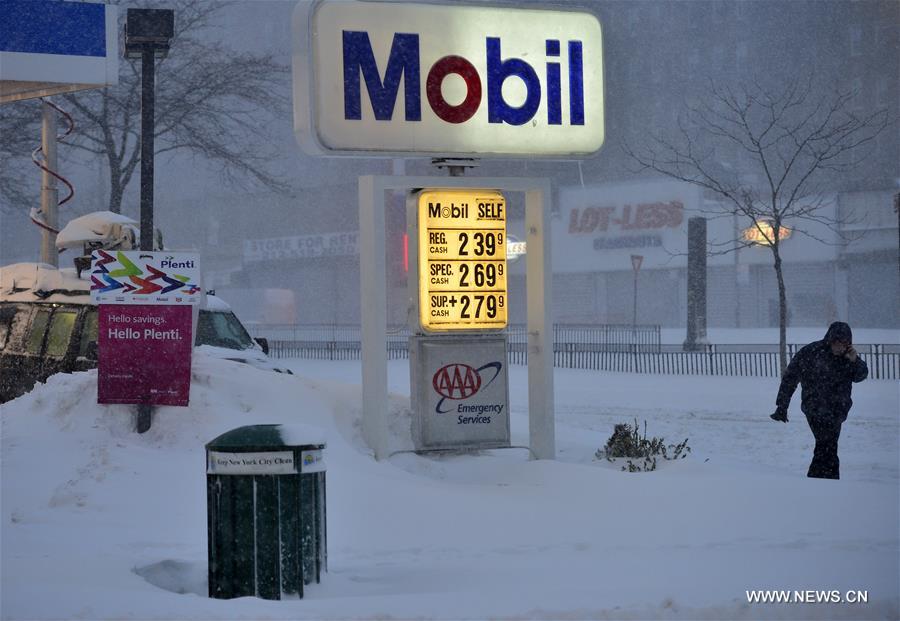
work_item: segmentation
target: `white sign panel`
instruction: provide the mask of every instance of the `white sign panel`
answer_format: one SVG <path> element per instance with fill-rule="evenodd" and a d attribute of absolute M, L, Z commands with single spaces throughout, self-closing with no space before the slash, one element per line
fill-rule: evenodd
<path fill-rule="evenodd" d="M 203 294 L 199 264 L 199 255 L 195 253 L 172 253 L 161 251 L 113 251 L 97 250 L 92 253 L 91 280 L 91 299 L 96 304 L 140 304 L 189 305 L 201 303 Z"/>
<path fill-rule="evenodd" d="M 297 137 L 307 151 L 358 155 L 360 151 L 393 154 L 468 154 L 482 156 L 586 156 L 595 153 L 603 143 L 604 129 L 601 25 L 595 15 L 582 11 L 523 9 L 508 7 L 323 0 L 319 2 L 301 2 L 294 16 L 294 118 Z"/>
<path fill-rule="evenodd" d="M 219 475 L 272 475 L 293 474 L 297 473 L 293 451 L 264 452 L 228 453 L 213 451 L 209 451 L 207 473 Z"/>
<path fill-rule="evenodd" d="M 304 259 L 337 256 L 355 256 L 359 254 L 358 232 L 338 232 L 332 233 L 251 240 L 244 240 L 244 262 L 248 263 L 284 259 Z"/>
<path fill-rule="evenodd" d="M 440 336 L 412 336 L 410 340 L 410 359 L 414 441 L 417 449 L 442 448 L 492 448 L 510 446 L 507 352 L 506 336 L 467 338 Z"/>

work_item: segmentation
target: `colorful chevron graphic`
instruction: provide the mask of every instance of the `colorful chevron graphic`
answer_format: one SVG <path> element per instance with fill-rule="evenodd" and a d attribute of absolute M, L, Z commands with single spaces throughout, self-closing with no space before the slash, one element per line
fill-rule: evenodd
<path fill-rule="evenodd" d="M 105 265 L 115 261 L 115 258 L 103 250 L 99 250 L 98 253 L 102 258 L 95 263 L 96 269 L 94 273 L 108 273 L 108 269 Z"/>
<path fill-rule="evenodd" d="M 107 274 L 102 274 L 102 277 L 105 282 L 101 282 L 95 275 L 91 277 L 92 282 L 91 291 L 98 290 L 101 292 L 107 292 L 122 288 L 125 286 L 112 278 Z"/>
<path fill-rule="evenodd" d="M 136 295 L 148 295 L 159 291 L 163 288 L 147 279 L 142 279 L 135 276 L 131 276 L 131 281 L 140 286 L 139 289 L 133 292 Z"/>
<path fill-rule="evenodd" d="M 173 293 L 191 298 L 202 292 L 201 285 L 191 281 L 199 278 L 199 271 L 189 275 L 169 272 L 158 266 L 161 260 L 165 265 L 173 259 L 173 255 L 167 254 L 164 260 L 157 256 L 140 251 L 118 251 L 114 254 L 98 249 L 93 256 L 93 269 L 91 273 L 91 291 L 98 303 L 127 303 L 126 300 L 133 300 L 128 296 L 150 296 L 133 299 L 139 303 L 172 303 L 172 299 L 167 296 Z M 192 269 L 197 255 L 185 254 L 183 261 L 177 262 L 179 267 Z M 179 296 L 176 303 L 196 303 L 197 299 L 187 299 Z"/>
<path fill-rule="evenodd" d="M 110 276 L 116 278 L 126 276 L 137 276 L 143 273 L 133 262 L 131 262 L 123 252 L 119 251 L 117 254 L 116 259 L 123 267 L 122 269 L 118 269 L 110 272 Z"/>
<path fill-rule="evenodd" d="M 162 294 L 168 293 L 184 286 L 185 282 L 189 280 L 187 277 L 176 275 L 172 275 L 175 277 L 170 277 L 164 272 L 149 265 L 146 265 L 147 269 L 154 275 L 146 280 L 151 281 L 161 278 L 165 282 L 167 286 L 161 290 Z"/>

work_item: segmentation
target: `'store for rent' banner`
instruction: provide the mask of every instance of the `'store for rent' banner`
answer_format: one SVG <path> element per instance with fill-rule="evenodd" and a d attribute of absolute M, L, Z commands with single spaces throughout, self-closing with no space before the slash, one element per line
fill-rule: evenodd
<path fill-rule="evenodd" d="M 187 406 L 189 402 L 192 346 L 192 305 L 199 303 L 202 293 L 197 255 L 193 253 L 180 253 L 129 251 L 110 252 L 99 250 L 92 255 L 91 294 L 98 307 L 98 404 L 137 404 Z"/>

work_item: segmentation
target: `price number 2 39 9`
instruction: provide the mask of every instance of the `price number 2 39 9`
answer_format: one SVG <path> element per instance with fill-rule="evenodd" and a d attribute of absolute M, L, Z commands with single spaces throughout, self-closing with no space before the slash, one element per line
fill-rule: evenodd
<path fill-rule="evenodd" d="M 483 232 L 479 231 L 471 234 L 471 240 L 468 232 L 461 232 L 459 235 L 459 256 L 492 257 L 496 255 L 499 248 L 502 248 L 504 241 L 504 234 L 501 232 Z"/>

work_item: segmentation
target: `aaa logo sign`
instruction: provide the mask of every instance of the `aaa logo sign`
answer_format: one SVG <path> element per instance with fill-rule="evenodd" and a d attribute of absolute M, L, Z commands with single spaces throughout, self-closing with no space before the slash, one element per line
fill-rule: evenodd
<path fill-rule="evenodd" d="M 440 409 L 445 399 L 462 400 L 474 396 L 482 387 L 483 379 L 480 372 L 490 369 L 494 372 L 488 381 L 483 386 L 488 387 L 497 377 L 502 369 L 502 362 L 490 362 L 476 369 L 468 365 L 460 363 L 449 364 L 439 369 L 433 376 L 432 383 L 433 388 L 443 398 L 437 403 L 436 410 L 439 414 L 451 411 Z"/>

